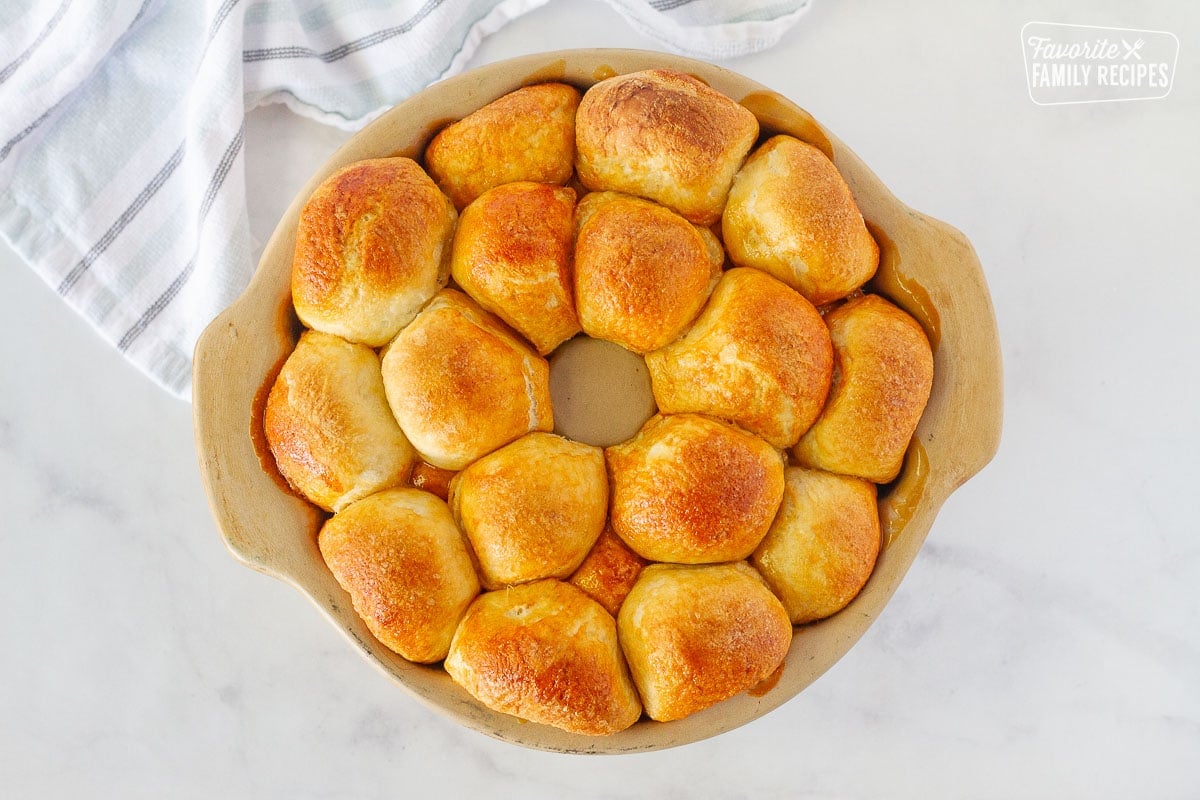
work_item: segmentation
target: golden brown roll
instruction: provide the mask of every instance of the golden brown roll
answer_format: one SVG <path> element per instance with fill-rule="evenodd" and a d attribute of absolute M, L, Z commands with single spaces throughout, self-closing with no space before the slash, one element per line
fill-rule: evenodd
<path fill-rule="evenodd" d="M 784 466 L 780 454 L 761 439 L 732 426 L 693 413 L 653 417 L 632 440 L 606 450 L 611 489 L 610 519 L 614 531 L 640 555 L 648 560 L 692 564 L 740 560 L 748 557 L 766 533 L 782 499 Z"/>
<path fill-rule="evenodd" d="M 421 457 L 434 466 L 454 471 L 530 431 L 553 429 L 548 364 L 497 320 L 462 293 L 448 288 L 439 293 L 387 348 L 382 359 L 383 380 L 388 402 L 397 422 Z"/>
<path fill-rule="evenodd" d="M 785 610 L 751 566 L 740 563 L 700 566 L 653 564 L 645 568 L 621 608 L 618 619 L 619 640 L 649 718 L 661 721 L 680 719 L 755 686 L 777 669 L 788 652 L 793 631 Z"/>
<path fill-rule="evenodd" d="M 379 492 L 350 506 L 324 524 L 317 541 L 324 560 L 343 589 L 350 595 L 354 608 L 378 640 L 408 660 L 426 664 L 445 658 L 455 631 L 466 610 L 480 589 L 467 547 L 444 502 L 431 494 L 407 487 Z"/>
<path fill-rule="evenodd" d="M 752 154 L 734 180 L 722 221 L 723 241 L 734 264 L 763 269 L 796 289 L 817 306 L 848 295 L 867 281 L 877 269 L 880 250 L 866 226 L 850 190 L 832 162 L 818 148 L 791 137 L 782 135 L 771 138 Z"/>
<path fill-rule="evenodd" d="M 457 284 L 487 310 L 491 311 L 530 341 L 542 356 L 581 330 L 574 307 L 572 274 L 575 194 L 570 188 L 527 182 L 510 183 L 488 190 L 463 210 L 455 236 L 452 259 L 452 275 Z"/>
<path fill-rule="evenodd" d="M 577 153 L 576 166 L 580 181 L 591 190 L 617 190 L 659 201 L 695 223 L 709 225 L 720 218 L 733 177 L 758 136 L 758 122 L 751 112 L 691 76 L 667 70 L 649 70 L 609 78 L 589 88 L 579 106 L 576 122 Z"/>
<path fill-rule="evenodd" d="M 827 398 L 832 372 L 832 348 L 828 330 L 814 306 L 780 281 L 756 269 L 734 268 L 724 273 L 706 307 L 692 327 L 674 343 L 645 355 L 657 406 L 661 413 L 698 412 L 729 420 L 780 448 L 791 447 L 816 418 Z"/>
<path fill-rule="evenodd" d="M 457 214 L 450 201 L 416 163 L 408 158 L 386 158 L 356 162 L 330 176 L 312 194 L 300 214 L 291 278 L 293 302 L 299 319 L 308 327 L 376 347 L 386 344 L 449 279 L 451 238 Z"/>
<path fill-rule="evenodd" d="M 608 504 L 608 487 L 603 450 L 549 433 L 534 432 L 524 436 L 467 466 L 451 483 L 450 504 L 453 514 L 470 540 L 480 566 L 484 586 L 489 589 L 549 577 L 566 578 L 579 566 L 604 528 Z"/>
<path fill-rule="evenodd" d="M 575 587 L 552 578 L 481 595 L 471 606 L 456 633 L 444 666 L 452 678 L 478 700 L 493 710 L 576 733 L 591 735 L 612 734 L 629 727 L 640 717 L 641 707 L 618 643 L 615 621 L 599 604 Z"/>
<path fill-rule="evenodd" d="M 570 579 L 570 583 L 580 588 L 603 606 L 611 614 L 615 616 L 628 593 L 632 588 L 641 570 L 647 562 L 630 549 L 612 530 L 610 526 L 606 526 L 593 548 Z"/>
<path fill-rule="evenodd" d="M 881 537 L 875 485 L 864 479 L 796 467 L 786 469 L 784 498 L 779 512 L 768 533 L 753 555 L 753 562 L 786 609 L 793 624 L 801 624 L 825 618 L 844 608 L 860 591 L 871 574 L 880 549 Z"/>
<path fill-rule="evenodd" d="M 426 148 L 425 161 L 430 173 L 460 210 L 492 187 L 517 181 L 564 184 L 572 177 L 575 151 L 575 118 L 580 96 L 576 88 L 561 83 L 547 83 L 522 88 L 501 97 L 440 131 Z"/>
<path fill-rule="evenodd" d="M 830 331 L 835 354 L 833 383 L 826 406 L 812 427 L 802 437 L 792 452 L 799 464 L 838 473 L 863 477 L 876 483 L 886 483 L 898 476 L 905 452 L 930 395 L 933 376 L 933 356 L 926 333 L 911 316 L 877 295 L 864 295 L 852 299 L 824 316 Z"/>
<path fill-rule="evenodd" d="M 589 201 L 590 195 L 584 199 L 586 218 L 579 228 L 575 248 L 575 302 L 582 328 L 589 336 L 614 342 L 641 354 L 672 342 L 701 310 L 720 273 L 723 257 L 712 233 L 694 225 L 668 209 L 651 202 L 627 196 L 608 195 L 599 202 Z"/>
<path fill-rule="evenodd" d="M 415 460 L 413 450 L 388 408 L 377 355 L 371 348 L 316 331 L 304 332 L 273 383 L 264 411 L 264 434 L 280 472 L 294 489 L 322 509 L 336 511 L 376 491 L 405 483 Z"/>
<path fill-rule="evenodd" d="M 590 191 L 580 197 L 575 206 L 575 231 L 576 235 L 598 209 L 613 201 L 624 200 L 642 203 L 652 208 L 666 208 L 658 204 L 620 191 Z M 725 254 L 722 244 L 712 228 L 693 223 L 695 230 L 702 238 L 710 261 L 723 267 L 725 263 Z"/>

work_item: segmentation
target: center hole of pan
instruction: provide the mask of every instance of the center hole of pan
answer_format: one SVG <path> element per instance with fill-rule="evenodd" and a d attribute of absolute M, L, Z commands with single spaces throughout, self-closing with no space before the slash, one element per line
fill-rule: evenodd
<path fill-rule="evenodd" d="M 642 357 L 616 344 L 580 335 L 561 345 L 550 357 L 550 388 L 556 433 L 576 441 L 603 447 L 617 444 L 631 438 L 656 411 L 649 374 Z"/>

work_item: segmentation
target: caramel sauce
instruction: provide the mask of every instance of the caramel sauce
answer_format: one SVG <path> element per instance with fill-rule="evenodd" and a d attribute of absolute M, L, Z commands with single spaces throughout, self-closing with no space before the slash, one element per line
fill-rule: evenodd
<path fill-rule="evenodd" d="M 565 58 L 559 58 L 528 75 L 521 82 L 520 86 L 527 86 L 552 82 L 562 82 L 566 72 L 566 62 Z"/>
<path fill-rule="evenodd" d="M 443 500 L 448 500 L 450 482 L 458 472 L 442 469 L 422 461 L 414 466 L 410 480 L 412 487 L 429 492 Z"/>
<path fill-rule="evenodd" d="M 940 340 L 940 316 L 927 290 L 914 278 L 901 271 L 902 257 L 895 243 L 878 225 L 868 221 L 867 228 L 880 247 L 880 259 L 879 268 L 869 284 L 872 289 L 889 298 L 917 320 L 928 337 L 932 350 L 936 353 Z"/>
<path fill-rule="evenodd" d="M 901 270 L 903 259 L 897 244 L 877 225 L 867 220 L 867 228 L 880 247 L 880 261 L 878 270 L 867 286 L 868 290 L 887 297 L 908 313 L 919 323 L 929 339 L 931 349 L 936 353 L 940 340 L 940 316 L 927 291 L 917 280 Z M 914 439 L 908 448 L 900 475 L 894 483 L 887 487 L 881 487 L 878 505 L 884 549 L 899 537 L 916 512 L 922 499 L 930 468 L 928 456 L 920 442 Z"/>
<path fill-rule="evenodd" d="M 913 316 L 917 319 L 929 338 L 931 349 L 936 352 L 940 343 L 940 317 L 928 293 L 923 286 L 914 279 L 900 272 L 895 272 L 898 294 L 903 295 L 904 301 L 897 297 L 895 290 L 892 296 Z"/>
<path fill-rule="evenodd" d="M 783 674 L 786 662 L 784 661 L 769 675 L 759 683 L 747 690 L 747 694 L 753 697 L 761 697 L 765 695 L 775 688 Z"/>
<path fill-rule="evenodd" d="M 276 317 L 274 328 L 277 338 L 288 346 L 267 373 L 252 398 L 249 423 L 249 432 L 252 444 L 261 469 L 281 490 L 291 495 L 298 496 L 286 479 L 279 470 L 266 438 L 264 426 L 264 413 L 269 395 L 284 364 L 291 353 L 299 336 L 301 326 L 292 309 L 290 294 L 281 305 Z"/>
<path fill-rule="evenodd" d="M 884 549 L 890 546 L 901 534 L 920 506 L 930 470 L 929 459 L 923 446 L 914 439 L 906 453 L 899 479 L 879 498 L 878 506 Z"/>
<path fill-rule="evenodd" d="M 763 91 L 749 93 L 739 101 L 741 105 L 749 110 L 758 118 L 763 139 L 779 134 L 787 134 L 815 146 L 829 158 L 834 161 L 834 150 L 830 141 L 816 121 L 804 110 L 786 98 L 774 92 Z"/>

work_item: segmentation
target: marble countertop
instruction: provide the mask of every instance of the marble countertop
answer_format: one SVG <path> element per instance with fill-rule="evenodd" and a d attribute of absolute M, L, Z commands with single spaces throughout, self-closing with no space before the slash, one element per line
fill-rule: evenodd
<path fill-rule="evenodd" d="M 6 248 L 0 245 L 0 477 L 5 509 L 0 535 L 0 773 L 5 797 L 340 797 L 436 796 L 825 798 L 1200 797 L 1200 531 L 1192 493 L 1200 473 L 1200 272 L 1189 230 L 1200 216 L 1200 93 L 1192 48 L 1200 38 L 1200 6 L 1182 1 L 1137 7 L 1081 2 L 854 4 L 821 0 L 776 49 L 726 64 L 800 102 L 857 152 L 904 201 L 965 231 L 984 263 L 999 321 L 1006 372 L 1006 427 L 997 459 L 949 500 L 891 605 L 850 653 L 808 690 L 763 719 L 711 740 L 659 753 L 595 759 L 527 751 L 460 728 L 418 704 L 362 660 L 296 591 L 236 564 L 222 547 L 201 488 L 192 440 L 191 407 L 164 394 L 111 350 Z M 1182 41 L 1176 86 L 1162 101 L 1038 107 L 1027 94 L 1019 33 L 1032 20 L 1170 30 Z M 249 114 L 245 156 L 252 230 L 261 244 L 306 174 L 347 136 L 270 106 Z M 473 64 L 545 49 L 590 46 L 654 47 L 602 3 L 556 0 L 486 40 Z"/>

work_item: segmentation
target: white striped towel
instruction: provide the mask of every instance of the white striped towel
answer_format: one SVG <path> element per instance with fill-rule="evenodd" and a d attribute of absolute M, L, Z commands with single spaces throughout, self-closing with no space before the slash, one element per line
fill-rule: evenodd
<path fill-rule="evenodd" d="M 345 128 L 356 128 L 413 92 L 463 68 L 481 39 L 546 0 L 6 0 L 0 11 L 0 235 L 106 339 L 157 382 L 182 398 L 190 394 L 191 351 L 202 328 L 243 289 L 252 271 L 243 168 L 244 111 L 264 102 L 284 102 L 296 111 Z M 635 28 L 673 50 L 714 61 L 771 47 L 808 7 L 810 0 L 608 0 Z"/>

